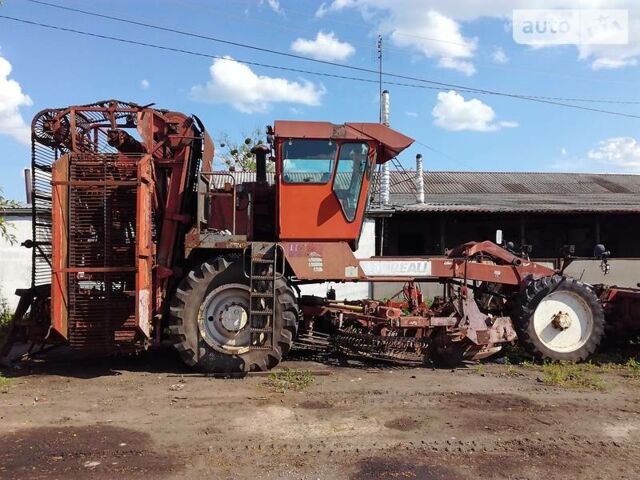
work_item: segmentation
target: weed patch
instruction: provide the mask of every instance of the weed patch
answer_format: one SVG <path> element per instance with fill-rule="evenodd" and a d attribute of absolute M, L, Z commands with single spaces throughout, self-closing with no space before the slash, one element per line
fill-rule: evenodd
<path fill-rule="evenodd" d="M 12 317 L 12 313 L 10 309 L 6 297 L 2 296 L 2 292 L 0 292 L 0 344 L 2 344 L 4 339 L 8 333 L 10 324 Z"/>
<path fill-rule="evenodd" d="M 623 365 L 623 370 L 625 375 L 635 379 L 640 379 L 640 362 L 634 358 L 629 358 Z"/>
<path fill-rule="evenodd" d="M 6 393 L 8 390 L 10 382 L 10 380 L 0 375 L 0 393 Z"/>
<path fill-rule="evenodd" d="M 606 386 L 600 377 L 592 373 L 594 365 L 588 364 L 574 364 L 561 362 L 547 363 L 542 365 L 542 380 L 545 385 L 569 388 L 593 390 L 602 391 L 606 390 Z"/>
<path fill-rule="evenodd" d="M 305 370 L 288 368 L 282 368 L 270 373 L 267 379 L 267 385 L 271 388 L 281 393 L 288 391 L 302 391 L 313 383 L 314 379 L 313 375 L 309 370 Z"/>
<path fill-rule="evenodd" d="M 506 362 L 512 365 L 520 365 L 525 363 L 529 363 L 533 362 L 534 358 L 519 345 L 515 344 L 516 345 L 506 345 L 503 347 L 504 355 Z"/>
<path fill-rule="evenodd" d="M 510 362 L 509 357 L 505 357 L 505 361 L 506 373 L 509 376 L 517 376 L 520 374 L 519 373 L 515 365 L 514 365 Z"/>

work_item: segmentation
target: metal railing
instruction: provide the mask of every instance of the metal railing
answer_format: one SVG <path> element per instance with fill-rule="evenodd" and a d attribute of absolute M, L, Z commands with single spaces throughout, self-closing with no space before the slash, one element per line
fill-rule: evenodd
<path fill-rule="evenodd" d="M 232 196 L 232 225 L 231 234 L 236 235 L 236 212 L 237 208 L 236 204 L 237 198 L 237 185 L 235 176 L 229 172 L 202 172 L 199 174 L 203 177 L 210 177 L 204 183 L 207 189 L 205 192 L 201 187 L 198 191 L 198 214 L 199 225 L 202 225 L 203 222 L 207 222 L 207 218 L 205 218 L 205 199 L 215 197 L 225 197 Z M 232 191 L 216 191 L 215 177 L 227 177 L 231 179 Z M 209 210 L 211 207 L 211 202 L 209 202 Z M 224 188 L 224 183 L 221 188 Z"/>

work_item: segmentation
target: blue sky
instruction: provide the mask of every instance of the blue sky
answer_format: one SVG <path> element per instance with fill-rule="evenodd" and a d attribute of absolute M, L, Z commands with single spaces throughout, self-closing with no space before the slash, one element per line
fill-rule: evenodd
<path fill-rule="evenodd" d="M 258 0 L 210 1 L 200 0 L 112 1 L 48 0 L 52 3 L 351 65 L 377 69 L 375 48 L 377 34 L 383 35 L 385 71 L 446 83 L 535 96 L 640 101 L 640 8 L 635 0 L 488 0 L 475 2 L 467 0 Z M 29 166 L 28 124 L 38 110 L 113 98 L 144 104 L 154 102 L 160 107 L 199 115 L 215 139 L 224 131 L 235 138 L 279 119 L 346 121 L 378 121 L 378 85 L 323 77 L 157 50 L 40 28 L 0 18 L 0 148 L 3 164 L 0 185 L 7 197 L 23 200 L 22 169 Z M 423 153 L 427 170 L 639 172 L 640 168 L 640 120 L 446 88 L 441 91 L 385 85 L 391 92 L 391 126 L 421 142 L 402 155 L 401 162 L 411 169 L 416 152 Z M 264 64 L 375 79 L 372 75 L 116 22 L 17 0 L 5 0 L 0 8 L 1 15 Z M 598 46 L 552 46 L 537 48 L 513 42 L 510 20 L 513 7 L 524 8 L 621 8 L 629 10 L 629 44 Z M 640 104 L 573 103 L 640 116 Z"/>

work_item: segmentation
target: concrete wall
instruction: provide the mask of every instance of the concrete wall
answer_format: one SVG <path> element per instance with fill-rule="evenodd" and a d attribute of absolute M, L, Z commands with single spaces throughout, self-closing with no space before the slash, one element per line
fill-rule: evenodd
<path fill-rule="evenodd" d="M 606 275 L 600 270 L 600 261 L 590 260 L 576 260 L 566 269 L 565 273 L 570 276 L 588 283 L 593 284 L 601 283 L 609 285 L 616 285 L 622 287 L 636 287 L 640 280 L 640 259 L 613 259 L 609 261 L 610 268 L 610 273 Z"/>
<path fill-rule="evenodd" d="M 336 291 L 336 298 L 341 300 L 343 299 L 354 300 L 358 299 L 369 298 L 371 285 L 367 282 L 362 282 L 358 283 L 354 282 L 346 283 L 324 282 L 324 283 L 304 285 L 300 287 L 303 295 L 315 295 L 324 297 L 328 289 L 332 286 Z M 356 258 L 369 258 L 375 255 L 375 221 L 367 219 L 364 222 L 358 250 L 355 253 Z"/>
<path fill-rule="evenodd" d="M 10 308 L 14 310 L 18 302 L 18 298 L 15 294 L 15 290 L 19 288 L 27 288 L 31 286 L 31 276 L 32 254 L 31 250 L 20 246 L 20 243 L 32 237 L 31 224 L 31 216 L 17 216 L 9 215 L 4 217 L 8 228 L 8 232 L 14 235 L 17 241 L 13 246 L 7 240 L 0 238 L 0 295 L 6 299 Z"/>

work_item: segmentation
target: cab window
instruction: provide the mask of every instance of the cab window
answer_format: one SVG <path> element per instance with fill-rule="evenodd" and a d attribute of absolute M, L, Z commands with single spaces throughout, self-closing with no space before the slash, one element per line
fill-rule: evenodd
<path fill-rule="evenodd" d="M 333 186 L 333 190 L 340 203 L 346 219 L 350 222 L 354 220 L 356 215 L 364 174 L 367 168 L 367 164 L 369 149 L 368 143 L 344 143 L 341 147 Z"/>
<path fill-rule="evenodd" d="M 283 169 L 282 178 L 285 183 L 306 183 L 321 184 L 329 182 L 333 168 L 336 155 L 337 147 L 336 143 L 328 140 L 287 139 L 283 143 Z"/>

